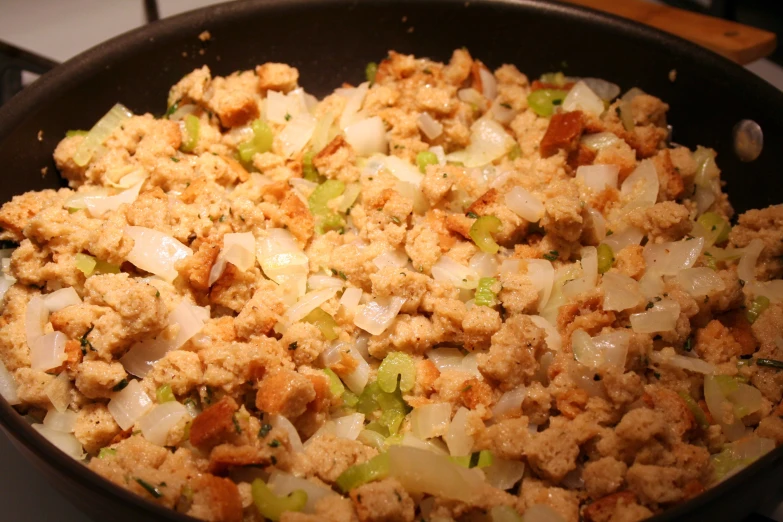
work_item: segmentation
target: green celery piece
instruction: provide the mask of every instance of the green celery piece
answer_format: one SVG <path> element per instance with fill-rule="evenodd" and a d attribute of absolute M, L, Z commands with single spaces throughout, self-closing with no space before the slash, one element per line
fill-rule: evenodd
<path fill-rule="evenodd" d="M 342 492 L 346 493 L 364 484 L 385 478 L 389 475 L 390 460 L 387 453 L 382 453 L 364 463 L 351 466 L 340 475 L 335 482 Z"/>
<path fill-rule="evenodd" d="M 492 307 L 497 304 L 496 294 L 492 291 L 492 287 L 497 283 L 497 278 L 480 278 L 478 284 L 474 297 L 474 301 L 477 306 L 485 306 Z"/>
<path fill-rule="evenodd" d="M 544 117 L 549 117 L 553 114 L 555 106 L 561 104 L 567 95 L 568 91 L 557 89 L 540 89 L 530 93 L 527 99 L 529 107 L 538 115 Z"/>
<path fill-rule="evenodd" d="M 338 336 L 335 330 L 338 325 L 332 316 L 319 307 L 311 311 L 302 321 L 313 324 L 318 327 L 321 332 L 327 340 L 335 340 Z"/>
<path fill-rule="evenodd" d="M 198 142 L 200 133 L 200 119 L 193 114 L 188 114 L 184 120 L 185 136 L 186 136 L 181 145 L 181 150 L 184 152 L 192 152 L 195 148 Z"/>
<path fill-rule="evenodd" d="M 278 521 L 284 512 L 292 512 L 301 511 L 305 506 L 308 498 L 306 492 L 302 490 L 296 490 L 286 496 L 276 496 L 269 488 L 262 479 L 255 479 L 252 484 L 251 491 L 253 501 L 260 514 L 264 517 L 273 521 Z"/>
<path fill-rule="evenodd" d="M 412 358 L 407 354 L 400 352 L 391 352 L 383 359 L 378 370 L 377 382 L 382 391 L 388 393 L 392 393 L 397 389 L 398 377 L 400 390 L 404 392 L 410 391 L 415 384 L 416 372 L 415 364 Z"/>
<path fill-rule="evenodd" d="M 502 224 L 500 219 L 492 215 L 480 216 L 473 224 L 469 230 L 469 234 L 471 238 L 481 251 L 487 253 L 495 254 L 499 251 L 499 246 L 492 237 L 492 233 L 498 233 Z"/>

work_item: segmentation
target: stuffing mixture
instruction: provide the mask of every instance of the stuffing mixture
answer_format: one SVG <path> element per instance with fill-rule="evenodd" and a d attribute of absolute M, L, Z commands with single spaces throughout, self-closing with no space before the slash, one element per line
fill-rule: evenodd
<path fill-rule="evenodd" d="M 712 149 L 689 149 L 669 141 L 665 102 L 636 88 L 626 92 L 604 80 L 549 73 L 532 81 L 511 64 L 492 71 L 462 48 L 445 64 L 393 52 L 367 69 L 367 83 L 342 86 L 320 101 L 300 88 L 298 69 L 276 62 L 217 78 L 205 66 L 183 77 L 170 91 L 165 116 L 135 115 L 118 104 L 89 131 L 69 131 L 53 155 L 70 188 L 23 193 L 0 207 L 2 250 L 0 341 L 0 392 L 51 442 L 109 481 L 170 509 L 207 521 L 504 521 L 640 521 L 696 496 L 783 442 L 783 205 L 733 216 Z"/>

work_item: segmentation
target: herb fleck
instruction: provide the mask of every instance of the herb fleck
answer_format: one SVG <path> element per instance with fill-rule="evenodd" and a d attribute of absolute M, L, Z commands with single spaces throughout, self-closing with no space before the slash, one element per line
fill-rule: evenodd
<path fill-rule="evenodd" d="M 467 215 L 467 217 L 474 219 L 477 219 L 478 217 L 478 215 L 476 213 L 472 212 L 468 212 Z"/>
<path fill-rule="evenodd" d="M 152 496 L 157 499 L 162 497 L 162 493 L 158 489 L 158 488 L 154 486 L 140 478 L 136 477 L 133 479 Z"/>
<path fill-rule="evenodd" d="M 241 434 L 242 430 L 240 425 L 236 417 L 235 413 L 233 416 L 232 414 L 232 420 L 234 427 L 235 430 L 237 434 Z"/>
<path fill-rule="evenodd" d="M 288 347 L 288 350 L 296 350 L 298 347 L 298 342 L 297 341 L 291 342 Z"/>
<path fill-rule="evenodd" d="M 276 448 L 280 446 L 281 444 L 278 439 L 273 439 L 268 445 L 273 448 Z"/>
<path fill-rule="evenodd" d="M 645 309 L 648 310 L 654 307 L 654 303 L 650 301 L 646 304 Z"/>
<path fill-rule="evenodd" d="M 559 252 L 555 250 L 553 250 L 543 255 L 543 258 L 551 262 L 553 262 L 559 258 Z"/>
<path fill-rule="evenodd" d="M 173 162 L 178 163 L 180 160 L 178 158 L 174 157 L 170 157 L 170 158 Z"/>
<path fill-rule="evenodd" d="M 267 436 L 268 434 L 272 429 L 272 425 L 267 423 L 262 425 L 258 433 L 258 438 L 263 438 Z"/>
<path fill-rule="evenodd" d="M 80 339 L 80 345 L 82 349 L 82 353 L 86 355 L 86 348 L 90 348 L 90 351 L 96 351 L 95 349 L 87 338 L 88 335 L 92 332 L 94 328 L 94 324 L 91 324 L 87 331 L 85 333 Z"/>
<path fill-rule="evenodd" d="M 392 216 L 391 219 L 391 221 L 398 225 L 402 224 L 401 223 L 401 220 L 397 217 L 396 216 Z"/>
<path fill-rule="evenodd" d="M 127 379 L 122 379 L 120 382 L 115 385 L 112 389 L 113 391 L 118 392 L 122 390 L 129 385 Z"/>

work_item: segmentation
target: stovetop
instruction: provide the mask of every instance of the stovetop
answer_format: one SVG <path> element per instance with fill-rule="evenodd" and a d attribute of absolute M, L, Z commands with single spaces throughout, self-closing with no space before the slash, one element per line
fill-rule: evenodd
<path fill-rule="evenodd" d="M 105 40 L 151 21 L 203 6 L 222 3 L 216 0 L 0 0 L 0 100 L 0 104 L 52 67 Z M 21 456 L 0 430 L 0 485 L 0 504 L 3 508 L 2 519 L 12 522 L 38 522 L 44 520 L 63 522 L 89 522 L 88 518 L 48 485 L 42 475 Z M 747 68 L 783 91 L 783 69 L 768 60 L 760 60 Z M 773 520 L 783 522 L 783 490 L 778 498 L 758 510 L 759 515 L 752 516 L 745 522 L 759 522 Z"/>

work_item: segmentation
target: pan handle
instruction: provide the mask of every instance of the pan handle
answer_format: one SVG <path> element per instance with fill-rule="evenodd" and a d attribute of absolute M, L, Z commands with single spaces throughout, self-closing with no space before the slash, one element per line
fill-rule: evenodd
<path fill-rule="evenodd" d="M 22 72 L 27 72 L 40 75 L 57 66 L 57 62 L 7 43 L 0 40 L 0 106 L 6 102 L 23 88 Z"/>

